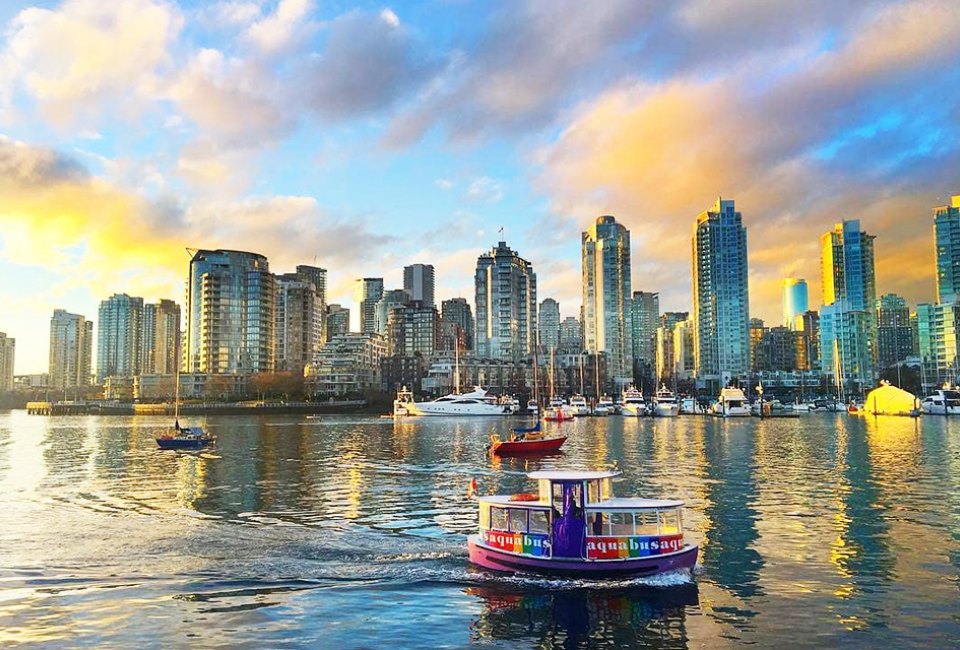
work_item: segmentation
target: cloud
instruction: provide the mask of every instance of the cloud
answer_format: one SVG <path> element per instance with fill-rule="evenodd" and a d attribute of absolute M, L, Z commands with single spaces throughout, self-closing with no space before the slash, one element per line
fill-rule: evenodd
<path fill-rule="evenodd" d="M 161 74 L 171 62 L 169 51 L 183 24 L 183 18 L 176 6 L 161 0 L 116 0 L 107 4 L 96 0 L 67 0 L 56 11 L 33 7 L 20 11 L 8 25 L 5 49 L 1 55 L 6 73 L 36 103 L 44 117 L 60 127 L 88 126 L 105 111 L 123 114 L 139 111 L 139 104 L 154 94 Z"/>
<path fill-rule="evenodd" d="M 264 17 L 250 25 L 246 31 L 245 37 L 263 52 L 274 53 L 295 45 L 296 38 L 300 35 L 301 30 L 305 29 L 305 19 L 313 9 L 313 0 L 280 0 L 274 13 Z M 252 13 L 250 7 L 233 7 L 234 13 L 238 13 L 244 17 Z"/>
<path fill-rule="evenodd" d="M 438 65 L 419 45 L 393 12 L 385 11 L 378 14 L 360 11 L 352 11 L 336 18 L 329 25 L 325 48 L 309 62 L 299 76 L 306 81 L 304 87 L 310 108 L 325 120 L 334 121 L 387 111 L 403 98 L 415 94 L 433 75 Z"/>
<path fill-rule="evenodd" d="M 465 193 L 465 199 L 476 202 L 493 203 L 499 202 L 503 197 L 503 184 L 499 181 L 493 179 L 489 177 L 483 176 L 471 182 Z"/>
<path fill-rule="evenodd" d="M 789 273 L 805 275 L 812 288 L 819 285 L 819 235 L 842 218 L 860 218 L 864 229 L 877 235 L 879 291 L 900 290 L 913 300 L 930 300 L 930 282 L 899 267 L 905 250 L 922 262 L 928 279 L 932 268 L 929 213 L 935 197 L 956 188 L 960 143 L 960 125 L 950 118 L 960 104 L 956 63 L 960 44 L 952 35 L 960 25 L 960 6 L 933 1 L 898 5 L 859 18 L 836 46 L 793 60 L 791 70 L 769 76 L 769 62 L 743 60 L 723 75 L 681 76 L 658 81 L 626 79 L 575 109 L 561 135 L 540 153 L 538 186 L 550 199 L 558 220 L 610 212 L 632 229 L 636 285 L 647 290 L 661 290 L 656 281 L 677 287 L 676 302 L 686 302 L 690 292 L 689 240 L 695 216 L 711 205 L 718 194 L 735 199 L 749 229 L 751 301 L 760 316 L 778 319 L 780 278 Z M 765 79 L 763 91 L 757 93 L 756 80 Z"/>

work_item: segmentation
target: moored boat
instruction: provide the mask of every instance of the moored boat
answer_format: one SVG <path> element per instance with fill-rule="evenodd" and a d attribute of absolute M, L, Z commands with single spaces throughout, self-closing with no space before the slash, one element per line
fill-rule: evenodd
<path fill-rule="evenodd" d="M 654 399 L 654 415 L 658 417 L 676 417 L 680 412 L 680 405 L 675 394 L 662 384 L 661 387 L 657 392 Z"/>
<path fill-rule="evenodd" d="M 570 406 L 575 416 L 582 416 L 589 415 L 590 411 L 585 398 L 582 394 L 577 394 L 570 398 Z"/>
<path fill-rule="evenodd" d="M 414 397 L 412 392 L 404 385 L 397 393 L 396 397 L 393 403 L 393 416 L 396 417 L 410 415 L 407 406 L 414 402 Z"/>
<path fill-rule="evenodd" d="M 727 386 L 722 389 L 717 402 L 714 403 L 711 408 L 713 414 L 725 417 L 749 417 L 751 414 L 750 406 L 743 390 L 735 386 Z"/>
<path fill-rule="evenodd" d="M 647 415 L 647 407 L 642 393 L 633 386 L 631 386 L 623 391 L 621 399 L 623 415 L 633 417 Z"/>
<path fill-rule="evenodd" d="M 593 415 L 598 416 L 607 416 L 612 414 L 613 410 L 613 402 L 608 395 L 603 395 L 596 403 L 593 410 Z"/>
<path fill-rule="evenodd" d="M 601 471 L 543 471 L 528 473 L 528 477 L 539 482 L 536 493 L 479 497 L 479 532 L 467 538 L 470 562 L 483 568 L 505 572 L 530 572 L 548 575 L 594 578 L 645 576 L 676 570 L 692 570 L 696 563 L 698 546 L 684 542 L 681 501 L 638 498 L 615 498 L 612 494 L 612 479 L 620 475 L 619 470 Z"/>
<path fill-rule="evenodd" d="M 924 414 L 937 415 L 960 415 L 960 389 L 946 387 L 935 390 L 932 394 L 924 398 L 921 403 L 921 409 Z"/>
<path fill-rule="evenodd" d="M 497 434 L 492 434 L 490 438 L 491 442 L 490 447 L 491 452 L 497 455 L 545 454 L 558 451 L 567 438 L 563 436 L 546 436 L 542 433 L 539 420 L 533 427 L 511 429 L 513 433 L 509 439 L 501 440 Z"/>
<path fill-rule="evenodd" d="M 509 405 L 500 404 L 497 398 L 477 386 L 472 392 L 460 394 L 452 393 L 429 402 L 408 402 L 404 406 L 409 415 L 428 416 L 499 416 L 511 414 L 511 410 Z"/>

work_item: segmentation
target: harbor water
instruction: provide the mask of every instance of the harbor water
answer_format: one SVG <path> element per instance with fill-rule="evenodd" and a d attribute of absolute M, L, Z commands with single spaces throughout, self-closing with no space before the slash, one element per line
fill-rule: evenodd
<path fill-rule="evenodd" d="M 518 419 L 388 419 L 352 416 L 195 417 L 188 424 L 204 424 L 218 439 L 213 449 L 192 453 L 159 451 L 153 437 L 170 422 L 166 417 L 34 416 L 17 411 L 0 414 L 0 648 L 26 644 L 98 647 L 489 647 L 493 648 L 666 647 L 958 647 L 960 638 L 960 419 L 868 418 L 829 413 L 773 420 L 684 417 L 669 419 L 586 418 L 557 425 L 570 437 L 562 454 L 542 459 L 495 459 L 484 451 L 491 435 L 525 423 Z M 467 563 L 465 537 L 477 528 L 476 505 L 466 494 L 473 477 L 482 493 L 528 491 L 524 472 L 546 468 L 603 468 L 615 460 L 624 474 L 617 494 L 683 499 L 688 537 L 702 546 L 696 573 L 605 583 L 495 575 L 474 569 Z"/>

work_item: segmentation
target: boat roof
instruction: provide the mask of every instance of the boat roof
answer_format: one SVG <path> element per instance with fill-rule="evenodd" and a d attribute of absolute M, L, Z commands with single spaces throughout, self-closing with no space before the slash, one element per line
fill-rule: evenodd
<path fill-rule="evenodd" d="M 560 481 L 593 480 L 617 477 L 623 473 L 618 470 L 602 470 L 598 471 L 580 470 L 548 470 L 531 472 L 527 474 L 528 478 L 536 480 L 556 480 Z"/>
<path fill-rule="evenodd" d="M 684 501 L 674 500 L 639 498 L 611 498 L 596 502 L 587 502 L 587 508 L 591 510 L 601 509 L 626 509 L 630 510 L 647 509 L 663 509 L 678 508 L 684 505 Z M 511 495 L 488 495 L 479 497 L 479 501 L 515 508 L 549 508 L 550 502 L 541 500 L 529 501 L 517 501 L 511 500 Z"/>

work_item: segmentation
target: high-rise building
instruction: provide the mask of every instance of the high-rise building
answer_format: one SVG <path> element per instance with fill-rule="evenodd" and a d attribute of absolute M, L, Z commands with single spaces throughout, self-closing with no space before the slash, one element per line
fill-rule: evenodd
<path fill-rule="evenodd" d="M 144 351 L 142 373 L 157 375 L 176 374 L 181 357 L 181 307 L 172 300 L 162 299 L 157 303 L 145 304 L 144 311 L 143 347 Z"/>
<path fill-rule="evenodd" d="M 675 324 L 673 330 L 673 379 L 677 381 L 686 381 L 694 378 L 693 323 L 689 318 Z"/>
<path fill-rule="evenodd" d="M 655 358 L 655 348 L 656 330 L 659 325 L 659 294 L 654 292 L 634 291 L 632 301 L 632 329 L 633 355 L 635 364 L 641 364 L 653 366 Z"/>
<path fill-rule="evenodd" d="M 412 301 L 419 301 L 425 306 L 431 308 L 435 307 L 434 295 L 435 273 L 433 265 L 423 264 L 415 264 L 404 267 L 404 290 Z"/>
<path fill-rule="evenodd" d="M 918 352 L 922 363 L 924 386 L 926 390 L 945 383 L 956 384 L 960 379 L 960 361 L 957 332 L 960 325 L 960 303 L 956 302 L 935 304 L 922 303 L 917 305 L 916 316 L 916 335 Z"/>
<path fill-rule="evenodd" d="M 375 331 L 386 336 L 387 332 L 389 313 L 393 308 L 400 308 L 406 305 L 411 300 L 409 294 L 404 289 L 394 289 L 383 292 L 381 297 L 377 302 L 375 312 Z"/>
<path fill-rule="evenodd" d="M 15 356 L 15 339 L 6 335 L 6 334 L 0 331 L 0 391 L 9 391 L 13 389 L 14 368 Z"/>
<path fill-rule="evenodd" d="M 506 242 L 500 241 L 497 246 L 478 258 L 475 276 L 476 330 L 476 349 L 480 357 L 501 360 L 520 361 L 532 353 L 535 343 L 537 327 L 537 306 L 536 275 L 531 264 L 507 246 Z"/>
<path fill-rule="evenodd" d="M 960 195 L 951 197 L 951 204 L 933 208 L 934 220 L 934 231 L 936 262 L 936 279 L 937 303 L 955 303 L 960 295 Z"/>
<path fill-rule="evenodd" d="M 49 373 L 49 385 L 54 388 L 64 389 L 90 385 L 91 373 L 93 330 L 93 322 L 80 315 L 70 313 L 58 308 L 52 315 L 50 326 Z"/>
<path fill-rule="evenodd" d="M 419 301 L 408 301 L 404 305 L 390 309 L 387 316 L 386 339 L 388 355 L 409 357 L 418 356 L 429 358 L 434 356 L 437 351 L 439 339 L 439 315 L 436 309 Z"/>
<path fill-rule="evenodd" d="M 455 323 L 462 331 L 464 339 L 464 349 L 471 350 L 474 348 L 474 335 L 475 329 L 473 315 L 470 305 L 465 298 L 458 297 L 449 299 L 443 301 L 441 307 L 441 320 L 448 322 Z"/>
<path fill-rule="evenodd" d="M 748 264 L 746 228 L 742 225 L 742 214 L 735 210 L 735 201 L 718 199 L 714 206 L 697 217 L 692 243 L 693 254 L 694 352 L 697 378 L 712 389 L 731 378 L 746 374 L 750 368 Z"/>
<path fill-rule="evenodd" d="M 559 303 L 555 300 L 551 298 L 546 298 L 540 304 L 540 308 L 538 321 L 539 329 L 539 338 L 541 347 L 546 350 L 557 350 L 560 344 L 560 310 Z"/>
<path fill-rule="evenodd" d="M 583 323 L 585 347 L 588 352 L 607 352 L 609 374 L 617 385 L 633 383 L 633 344 L 630 235 L 628 229 L 617 222 L 613 216 L 599 216 L 581 236 L 582 270 L 582 284 L 584 315 Z"/>
<path fill-rule="evenodd" d="M 793 371 L 797 369 L 797 340 L 792 330 L 786 327 L 781 326 L 765 329 L 755 353 L 754 363 L 756 371 Z"/>
<path fill-rule="evenodd" d="M 909 309 L 905 299 L 900 296 L 891 293 L 880 297 L 876 302 L 877 346 L 877 353 L 879 368 L 886 368 L 898 364 L 913 354 L 913 339 Z"/>
<path fill-rule="evenodd" d="M 320 322 L 320 345 L 327 340 L 326 323 L 327 287 L 327 270 L 319 267 L 307 265 L 298 265 L 296 268 L 296 275 L 305 280 L 311 282 L 314 286 L 319 304 L 319 311 L 321 315 Z"/>
<path fill-rule="evenodd" d="M 100 303 L 98 314 L 97 359 L 97 379 L 100 384 L 108 377 L 116 377 L 131 378 L 141 373 L 143 361 L 144 305 L 143 298 L 130 296 L 126 294 L 116 294 Z"/>
<path fill-rule="evenodd" d="M 860 230 L 860 220 L 845 220 L 821 236 L 821 261 L 824 306 L 834 306 L 831 317 L 839 327 L 825 327 L 821 308 L 821 365 L 825 372 L 839 372 L 844 379 L 872 384 L 875 373 L 876 351 L 876 331 L 875 314 L 876 300 L 874 254 L 874 237 Z M 837 346 L 841 351 L 841 365 L 837 369 L 824 365 L 824 359 L 833 364 L 833 341 L 824 337 L 825 330 L 838 337 L 850 336 L 853 340 L 837 342 Z M 848 318 L 840 316 L 838 310 L 848 310 L 863 312 L 861 316 Z M 861 348 L 866 345 L 866 356 L 861 356 Z M 848 322 L 857 324 L 853 328 L 844 327 Z M 861 323 L 867 328 L 863 333 L 859 330 Z"/>
<path fill-rule="evenodd" d="M 356 280 L 355 299 L 359 304 L 360 332 L 365 333 L 377 332 L 376 313 L 376 307 L 384 292 L 383 278 L 361 278 Z"/>
<path fill-rule="evenodd" d="M 807 371 L 820 368 L 820 349 L 819 312 L 815 310 L 809 310 L 802 315 L 796 321 L 800 329 L 795 332 L 797 340 L 797 366 L 799 370 Z"/>
<path fill-rule="evenodd" d="M 269 269 L 267 258 L 256 253 L 228 250 L 196 250 L 191 261 L 187 291 L 186 370 L 193 373 L 228 374 L 249 374 L 275 371 L 276 279 Z"/>
<path fill-rule="evenodd" d="M 750 352 L 750 370 L 755 373 L 758 369 L 758 354 L 762 340 L 768 329 L 762 319 L 756 318 L 750 318 L 748 324 L 749 330 Z"/>
<path fill-rule="evenodd" d="M 821 308 L 819 321 L 820 339 L 820 365 L 822 374 L 833 376 L 837 382 L 843 385 L 845 390 L 862 393 L 873 385 L 872 333 L 873 315 L 868 310 L 855 309 L 843 298 Z"/>
<path fill-rule="evenodd" d="M 655 335 L 655 355 L 656 381 L 661 382 L 671 382 L 675 378 L 674 373 L 677 366 L 677 361 L 675 354 L 677 347 L 674 337 L 677 324 L 688 320 L 689 312 L 665 312 L 660 316 Z"/>
<path fill-rule="evenodd" d="M 578 318 L 572 317 L 567 317 L 560 323 L 559 346 L 564 353 L 573 354 L 581 353 L 583 350 L 583 331 L 581 322 Z"/>
<path fill-rule="evenodd" d="M 328 304 L 326 312 L 326 338 L 324 343 L 339 335 L 349 333 L 350 329 L 350 310 L 338 304 Z"/>
<path fill-rule="evenodd" d="M 315 282 L 307 274 L 296 273 L 277 275 L 277 295 L 275 317 L 275 339 L 276 370 L 287 371 L 298 375 L 303 373 L 304 367 L 314 359 L 323 342 L 325 308 L 317 291 Z"/>
<path fill-rule="evenodd" d="M 789 329 L 794 330 L 798 329 L 797 318 L 802 316 L 809 309 L 808 300 L 808 287 L 805 279 L 789 278 L 783 279 L 783 293 L 782 297 L 783 313 L 783 326 Z"/>

